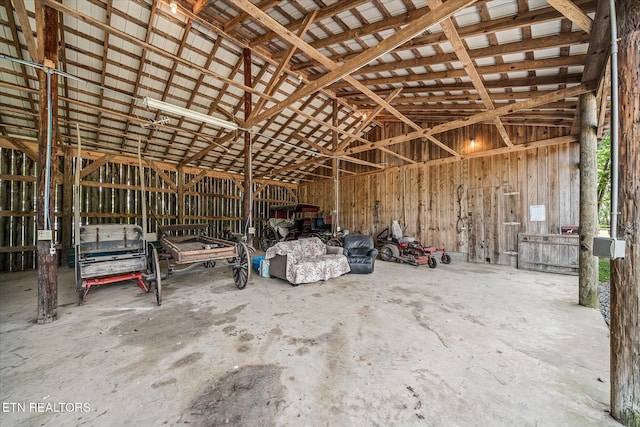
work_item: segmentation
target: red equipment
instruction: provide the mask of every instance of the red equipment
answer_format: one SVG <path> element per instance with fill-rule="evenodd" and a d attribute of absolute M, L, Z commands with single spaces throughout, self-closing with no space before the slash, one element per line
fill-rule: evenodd
<path fill-rule="evenodd" d="M 380 252 L 380 256 L 383 261 L 390 261 L 394 260 L 416 266 L 427 265 L 431 268 L 435 268 L 438 264 L 434 255 L 437 252 L 441 252 L 441 263 L 448 264 L 452 261 L 450 256 L 443 247 L 428 246 L 424 246 L 412 238 L 407 237 L 403 237 L 397 221 L 393 221 L 393 226 L 395 233 L 391 233 L 388 226 L 376 236 L 377 245 Z"/>

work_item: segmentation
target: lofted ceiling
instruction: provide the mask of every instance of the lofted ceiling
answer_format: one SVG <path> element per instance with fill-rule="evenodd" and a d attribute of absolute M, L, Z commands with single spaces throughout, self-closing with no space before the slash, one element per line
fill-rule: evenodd
<path fill-rule="evenodd" d="M 61 144 L 75 144 L 77 124 L 85 147 L 108 153 L 135 155 L 140 139 L 145 157 L 242 175 L 244 168 L 245 131 L 230 131 L 191 118 L 145 107 L 145 96 L 229 121 L 251 131 L 253 174 L 293 183 L 325 176 L 335 157 L 371 170 L 384 168 L 357 155 L 364 150 L 387 150 L 392 145 L 420 137 L 442 147 L 448 156 L 460 155 L 437 139 L 447 123 L 487 123 L 495 127 L 505 147 L 513 146 L 510 125 L 563 127 L 565 135 L 576 134 L 577 98 L 601 79 L 606 61 L 604 33 L 597 26 L 595 0 L 337 0 L 183 0 L 175 2 L 154 0 L 39 0 L 59 12 L 59 120 Z M 0 0 L 0 99 L 0 132 L 8 143 L 37 140 L 39 81 L 33 63 L 37 63 L 38 35 L 34 0 Z M 366 144 L 365 132 L 392 122 L 404 123 L 408 137 Z M 251 84 L 245 85 L 244 49 L 250 48 Z M 251 113 L 245 121 L 245 93 L 251 93 Z"/>

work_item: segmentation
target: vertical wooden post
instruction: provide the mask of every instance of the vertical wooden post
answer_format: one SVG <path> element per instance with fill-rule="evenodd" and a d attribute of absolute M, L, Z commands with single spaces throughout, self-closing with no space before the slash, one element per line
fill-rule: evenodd
<path fill-rule="evenodd" d="M 332 169 L 334 188 L 334 202 L 332 220 L 332 232 L 337 232 L 339 225 L 338 221 L 339 213 L 339 159 L 333 157 L 332 162 Z M 332 108 L 332 124 L 335 128 L 338 126 L 337 113 L 337 100 L 334 98 Z M 337 149 L 338 145 L 338 136 L 337 131 L 334 130 L 332 134 L 332 146 L 334 153 Z"/>
<path fill-rule="evenodd" d="M 591 93 L 584 93 L 580 98 L 581 135 L 580 146 L 580 204 L 579 251 L 579 305 L 595 308 L 598 302 L 598 259 L 593 256 L 593 240 L 597 232 L 597 137 L 597 110 L 595 94 Z"/>
<path fill-rule="evenodd" d="M 251 149 L 251 135 L 248 129 L 244 135 L 245 157 L 244 172 L 244 207 L 243 205 L 245 224 L 245 234 L 247 237 L 247 241 L 251 243 L 253 240 L 253 234 L 251 231 L 253 227 L 252 220 L 253 193 L 251 176 L 252 172 L 251 159 L 252 154 Z M 248 47 L 243 49 L 244 65 L 244 85 L 248 87 L 252 87 L 251 56 L 251 51 Z M 244 111 L 245 123 L 250 117 L 252 109 L 252 92 L 246 91 L 244 95 Z"/>
<path fill-rule="evenodd" d="M 64 159 L 63 182 L 62 190 L 63 194 L 63 218 L 61 222 L 61 266 L 67 266 L 69 261 L 69 251 L 71 243 L 71 231 L 73 228 L 72 212 L 73 198 L 73 172 L 72 167 L 73 151 L 70 147 L 66 147 L 64 151 Z"/>
<path fill-rule="evenodd" d="M 45 193 L 49 192 L 48 208 L 50 222 L 53 226 L 54 216 L 55 175 L 57 168 L 57 132 L 54 131 L 58 126 L 57 113 L 57 76 L 51 72 L 50 79 L 50 85 L 51 107 L 48 102 L 47 73 L 43 71 L 38 71 L 39 87 L 40 130 L 38 138 L 38 162 L 37 189 L 38 197 L 36 210 L 37 214 L 37 230 L 45 230 Z M 56 320 L 58 316 L 57 303 L 57 255 L 49 253 L 55 236 L 52 240 L 37 240 L 38 261 L 38 323 L 49 323 Z M 54 68 L 58 62 L 58 12 L 50 7 L 45 7 L 40 10 L 36 9 L 36 14 L 43 13 L 44 17 L 38 21 L 43 22 L 44 26 L 43 55 L 42 62 Z M 48 142 L 50 132 L 51 134 L 51 158 L 49 170 L 46 170 Z M 50 178 L 47 191 L 47 172 Z M 49 112 L 52 117 L 51 124 L 49 118 Z"/>
<path fill-rule="evenodd" d="M 612 144 L 619 143 L 619 206 L 611 206 L 612 210 L 617 208 L 620 213 L 617 232 L 618 236 L 625 239 L 625 258 L 612 261 L 611 271 L 610 312 L 611 407 L 611 412 L 614 417 L 626 426 L 640 426 L 640 220 L 640 193 L 637 186 L 640 181 L 640 5 L 637 0 L 617 0 L 616 6 L 619 38 L 619 95 L 619 142 L 611 140 Z"/>
<path fill-rule="evenodd" d="M 183 167 L 178 167 L 177 172 L 177 206 L 178 224 L 185 224 L 185 211 L 184 204 L 185 198 L 184 193 L 185 175 Z"/>

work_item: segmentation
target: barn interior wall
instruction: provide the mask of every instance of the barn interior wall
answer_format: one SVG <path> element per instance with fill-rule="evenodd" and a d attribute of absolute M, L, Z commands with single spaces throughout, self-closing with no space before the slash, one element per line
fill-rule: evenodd
<path fill-rule="evenodd" d="M 377 235 L 394 220 L 398 221 L 407 236 L 414 236 L 425 244 L 444 246 L 450 251 L 468 254 L 471 261 L 509 265 L 515 263 L 518 233 L 545 234 L 560 234 L 562 226 L 577 226 L 579 221 L 579 144 L 567 143 L 474 158 L 463 158 L 474 150 L 499 148 L 502 143 L 493 127 L 480 125 L 473 128 L 441 135 L 441 141 L 456 139 L 452 146 L 464 156 L 458 162 L 428 162 L 442 155 L 440 148 L 424 142 L 416 142 L 403 146 L 403 155 L 420 154 L 426 163 L 393 168 L 392 170 L 364 175 L 341 177 L 339 181 L 339 226 L 354 232 Z M 328 211 L 334 206 L 334 180 L 325 180 L 318 182 L 300 184 L 299 197 L 301 202 L 315 204 Z M 514 145 L 561 136 L 556 128 L 535 128 L 513 127 L 509 130 Z M 401 160 L 388 154 L 377 154 L 385 164 L 400 164 Z M 544 205 L 544 221 L 531 220 L 531 209 L 539 213 Z M 476 147 L 470 148 L 471 136 L 475 139 Z"/>
<path fill-rule="evenodd" d="M 180 222 L 178 215 L 178 170 L 164 170 L 156 165 L 156 169 L 144 166 L 147 222 L 148 233 L 156 233 L 159 225 L 175 224 L 179 222 L 187 224 L 208 224 L 208 235 L 225 237 L 225 229 L 232 233 L 242 233 L 244 224 L 242 200 L 244 190 L 234 179 L 215 176 L 198 177 L 196 172 L 183 174 L 185 183 L 192 183 L 184 192 L 184 216 Z M 36 162 L 20 151 L 0 147 L 0 271 L 18 271 L 36 268 L 36 226 L 35 222 L 36 178 Z M 138 161 L 122 162 L 106 162 L 82 178 L 80 189 L 80 224 L 124 223 L 141 225 L 143 206 Z M 296 193 L 289 187 L 259 181 L 254 183 L 254 225 L 260 235 L 271 206 L 296 203 Z M 58 248 L 62 248 L 62 229 L 73 221 L 71 217 L 64 220 L 63 194 L 73 190 L 64 188 L 63 181 L 59 176 L 55 194 L 55 210 L 52 222 Z M 88 171 L 97 159 L 83 159 L 83 170 Z M 63 157 L 59 157 L 58 171 L 64 170 Z M 69 234 L 69 244 L 73 243 L 73 228 Z M 74 174 L 76 161 L 75 156 L 72 160 Z"/>

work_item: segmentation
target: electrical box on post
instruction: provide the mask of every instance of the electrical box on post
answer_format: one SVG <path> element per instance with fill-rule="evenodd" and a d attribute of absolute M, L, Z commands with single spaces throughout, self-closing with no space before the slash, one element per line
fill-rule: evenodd
<path fill-rule="evenodd" d="M 599 257 L 615 259 L 625 257 L 625 241 L 616 238 L 602 237 L 595 237 L 593 241 L 593 255 Z"/>
<path fill-rule="evenodd" d="M 37 232 L 37 236 L 38 240 L 52 240 L 53 238 L 52 230 L 38 230 Z"/>

